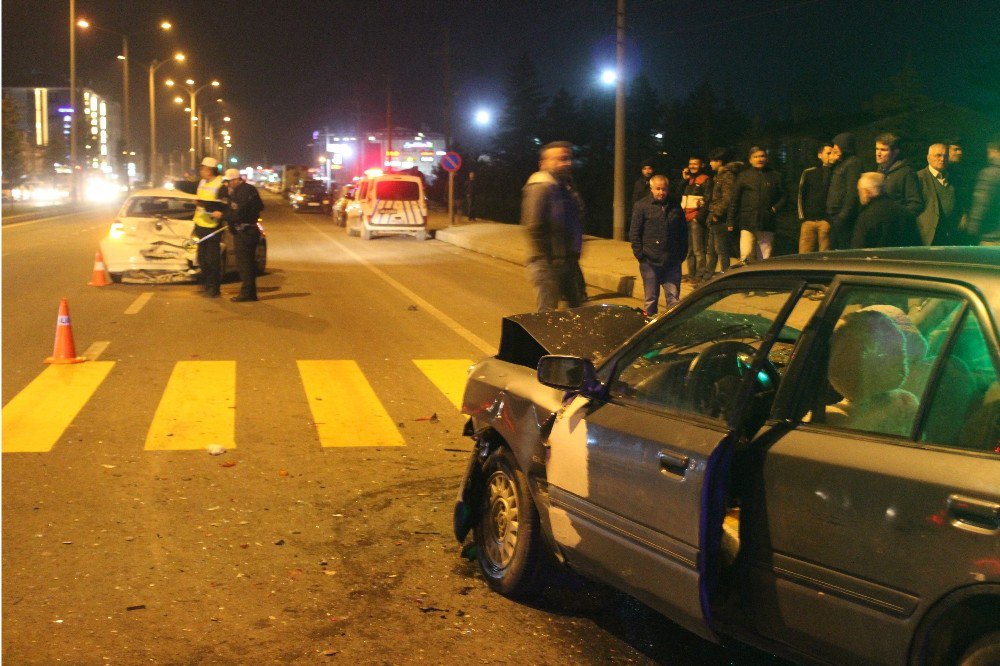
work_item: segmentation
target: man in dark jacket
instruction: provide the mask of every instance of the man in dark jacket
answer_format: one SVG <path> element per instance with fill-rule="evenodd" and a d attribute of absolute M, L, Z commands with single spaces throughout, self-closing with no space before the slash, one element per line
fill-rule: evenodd
<path fill-rule="evenodd" d="M 919 183 L 914 171 L 905 160 L 900 158 L 899 138 L 891 133 L 884 133 L 875 138 L 875 159 L 877 171 L 886 177 L 884 188 L 885 195 L 901 204 L 914 218 L 923 210 L 924 204 Z"/>
<path fill-rule="evenodd" d="M 650 194 L 649 184 L 654 172 L 652 164 L 648 162 L 643 162 L 641 169 L 641 176 L 635 181 L 633 189 L 632 202 L 633 207 L 640 201 Z"/>
<path fill-rule="evenodd" d="M 729 223 L 740 229 L 740 259 L 743 264 L 748 263 L 752 257 L 765 259 L 770 257 L 773 245 L 776 216 L 786 201 L 786 196 L 780 175 L 768 166 L 768 159 L 765 149 L 758 147 L 752 147 L 749 154 L 749 168 L 743 170 L 736 179 L 731 207 L 729 213 Z"/>
<path fill-rule="evenodd" d="M 712 151 L 710 155 L 710 166 L 714 174 L 706 205 L 708 213 L 706 223 L 708 234 L 706 242 L 706 274 L 702 279 L 709 279 L 718 261 L 721 272 L 729 270 L 732 257 L 739 255 L 738 230 L 728 226 L 728 214 L 731 204 L 736 177 L 745 165 L 738 161 L 729 161 L 729 153 L 724 149 L 720 148 Z"/>
<path fill-rule="evenodd" d="M 543 146 L 540 152 L 539 170 L 530 177 L 522 191 L 521 223 L 528 236 L 530 251 L 527 268 L 536 292 L 538 311 L 555 310 L 561 298 L 572 308 L 580 306 L 585 299 L 585 288 L 578 261 L 582 250 L 583 220 L 583 205 L 572 183 L 572 144 L 561 140 Z"/>
<path fill-rule="evenodd" d="M 885 176 L 875 171 L 861 174 L 857 187 L 862 207 L 857 219 L 851 244 L 853 248 L 902 247 L 920 245 L 921 241 L 914 217 L 902 205 L 890 198 L 884 192 Z"/>
<path fill-rule="evenodd" d="M 973 240 L 981 245 L 1000 245 L 1000 137 L 992 140 L 988 145 L 987 150 L 989 165 L 979 172 L 973 194 L 967 230 Z"/>
<path fill-rule="evenodd" d="M 250 302 L 258 300 L 256 288 L 256 251 L 260 241 L 260 230 L 257 223 L 264 206 L 256 188 L 242 180 L 238 169 L 230 168 L 224 174 L 228 191 L 228 206 L 222 214 L 222 219 L 227 223 L 234 238 L 236 264 L 241 280 L 240 294 L 229 299 L 234 302 Z"/>
<path fill-rule="evenodd" d="M 644 288 L 644 311 L 650 317 L 658 312 L 659 291 L 662 285 L 667 308 L 671 307 L 679 299 L 682 265 L 688 250 L 688 231 L 683 211 L 667 197 L 669 182 L 665 176 L 657 175 L 650 180 L 651 195 L 637 203 L 634 208 L 630 228 L 630 240 L 633 254 L 639 262 L 639 268 Z"/>
<path fill-rule="evenodd" d="M 822 144 L 817 155 L 820 165 L 805 169 L 801 175 L 798 191 L 798 217 L 800 224 L 799 253 L 808 253 L 818 250 L 824 252 L 830 249 L 830 224 L 827 219 L 826 202 L 835 156 L 833 145 L 829 142 Z"/>
<path fill-rule="evenodd" d="M 836 136 L 833 140 L 836 163 L 832 170 L 826 205 L 827 219 L 830 224 L 830 249 L 847 249 L 850 245 L 855 221 L 859 206 L 857 187 L 858 179 L 863 170 L 861 161 L 855 153 L 855 140 L 853 134 L 845 132 Z"/>
<path fill-rule="evenodd" d="M 943 143 L 936 143 L 929 146 L 927 156 L 928 166 L 916 173 L 920 185 L 925 206 L 916 219 L 923 245 L 963 245 L 964 235 L 959 228 L 961 213 L 958 206 L 958 195 L 947 166 L 947 145 Z"/>

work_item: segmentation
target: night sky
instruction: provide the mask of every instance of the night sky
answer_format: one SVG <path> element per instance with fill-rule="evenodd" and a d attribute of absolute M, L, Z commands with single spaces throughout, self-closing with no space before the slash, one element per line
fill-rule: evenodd
<path fill-rule="evenodd" d="M 251 164 L 305 161 L 313 129 L 384 126 L 386 78 L 392 78 L 394 124 L 443 132 L 446 45 L 449 41 L 455 97 L 454 132 L 459 141 L 490 130 L 472 128 L 471 115 L 481 105 L 498 111 L 505 74 L 516 55 L 528 51 L 534 58 L 547 94 L 563 87 L 579 98 L 596 93 L 600 68 L 614 64 L 614 1 L 472 1 L 443 0 L 367 2 L 77 0 L 77 15 L 131 36 L 133 119 L 137 141 L 148 133 L 146 61 L 166 58 L 177 47 L 189 55 L 185 67 L 162 67 L 158 74 L 194 78 L 199 84 L 217 77 L 234 119 L 235 153 Z M 749 114 L 778 112 L 788 98 L 814 97 L 827 107 L 850 109 L 867 99 L 910 58 L 931 96 L 994 115 L 1000 106 L 1000 11 L 995 0 L 679 0 L 668 2 L 631 0 L 627 1 L 628 77 L 644 72 L 662 97 L 681 98 L 706 77 L 720 96 L 728 94 Z M 3 85 L 68 85 L 68 0 L 3 0 Z M 78 35 L 78 81 L 116 99 L 121 95 L 120 37 L 92 32 Z M 185 118 L 164 89 L 158 98 L 160 148 L 187 146 Z M 165 17 L 176 25 L 169 37 L 149 30 Z"/>

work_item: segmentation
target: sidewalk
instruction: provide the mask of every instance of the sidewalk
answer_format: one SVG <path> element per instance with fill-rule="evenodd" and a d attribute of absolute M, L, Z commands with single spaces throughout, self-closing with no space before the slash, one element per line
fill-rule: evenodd
<path fill-rule="evenodd" d="M 585 236 L 580 264 L 586 283 L 603 294 L 610 293 L 636 299 L 640 308 L 643 298 L 643 287 L 638 271 L 638 265 L 628 242 Z M 524 266 L 528 256 L 527 238 L 520 225 L 481 221 L 457 224 L 459 218 L 456 214 L 456 225 L 449 228 L 446 213 L 430 212 L 428 228 L 435 230 L 435 239 L 469 250 Z M 681 297 L 685 296 L 693 290 L 689 283 L 681 283 Z M 664 305 L 662 295 L 660 303 Z"/>

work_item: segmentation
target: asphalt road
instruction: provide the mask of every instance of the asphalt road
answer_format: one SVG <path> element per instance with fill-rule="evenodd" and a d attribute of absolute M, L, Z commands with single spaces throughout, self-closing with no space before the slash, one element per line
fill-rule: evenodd
<path fill-rule="evenodd" d="M 113 211 L 100 209 L 3 225 L 3 405 L 33 399 L 37 428 L 3 439 L 3 661 L 13 664 L 380 663 L 575 663 L 770 664 L 770 658 L 748 650 L 725 650 L 688 634 L 630 598 L 567 577 L 534 605 L 509 601 L 489 591 L 473 564 L 463 559 L 450 530 L 453 499 L 472 444 L 460 435 L 464 420 L 454 404 L 468 363 L 496 350 L 502 315 L 531 309 L 534 297 L 521 268 L 433 241 L 399 237 L 368 241 L 348 237 L 325 216 L 299 215 L 271 196 L 264 216 L 269 238 L 269 272 L 259 280 L 260 302 L 247 304 L 200 298 L 192 285 L 88 285 L 99 239 L 106 233 Z M 60 297 L 68 298 L 76 350 L 92 360 L 46 375 Z M 223 455 L 208 455 L 213 443 L 226 449 Z M 228 283 L 223 296 L 236 294 L 238 283 Z"/>

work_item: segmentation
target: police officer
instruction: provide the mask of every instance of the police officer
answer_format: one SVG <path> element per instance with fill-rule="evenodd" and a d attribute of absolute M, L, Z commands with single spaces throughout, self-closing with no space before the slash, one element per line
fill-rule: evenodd
<path fill-rule="evenodd" d="M 199 169 L 200 180 L 196 193 L 198 201 L 194 216 L 194 236 L 199 239 L 197 257 L 202 276 L 202 295 L 209 298 L 216 298 L 220 296 L 221 273 L 221 234 L 211 235 L 220 229 L 221 206 L 212 206 L 211 202 L 218 202 L 224 180 L 218 173 L 218 160 L 206 156 L 201 162 Z"/>
<path fill-rule="evenodd" d="M 233 235 L 237 268 L 241 279 L 240 293 L 229 300 L 236 302 L 258 301 L 255 280 L 256 276 L 255 253 L 260 240 L 260 231 L 257 225 L 258 217 L 264 206 L 256 188 L 242 179 L 238 170 L 234 168 L 226 169 L 224 177 L 227 185 L 229 204 L 221 218 L 227 223 Z"/>

